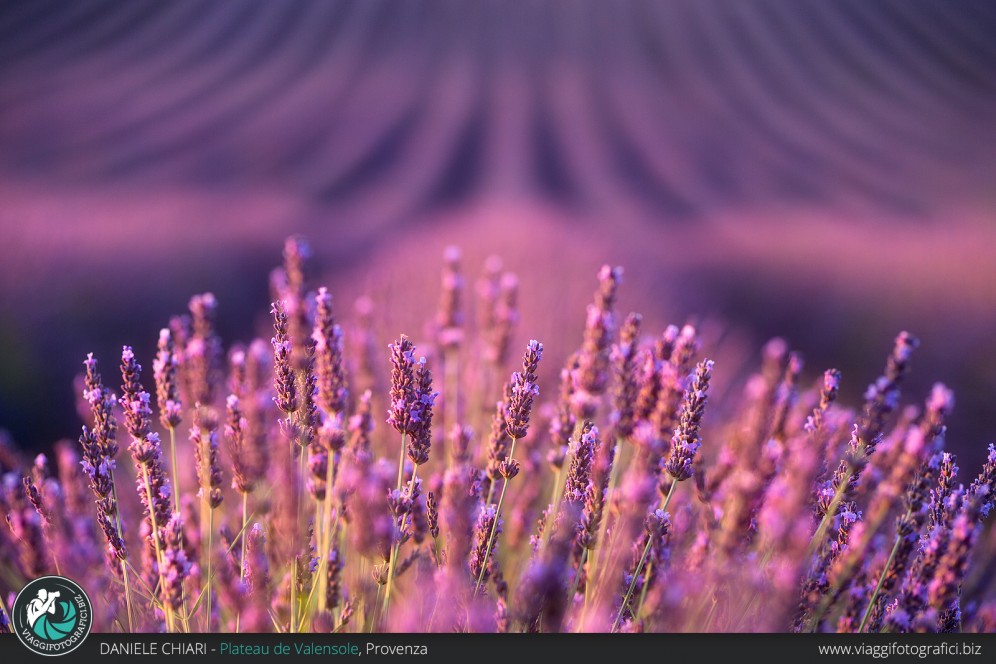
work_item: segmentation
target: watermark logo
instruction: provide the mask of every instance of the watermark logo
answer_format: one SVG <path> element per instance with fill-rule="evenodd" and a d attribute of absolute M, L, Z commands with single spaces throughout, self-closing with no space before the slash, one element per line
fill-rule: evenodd
<path fill-rule="evenodd" d="M 19 592 L 13 603 L 10 617 L 13 630 L 21 642 L 32 651 L 41 655 L 51 656 L 62 655 L 72 651 L 82 644 L 92 628 L 92 606 L 88 597 L 81 587 L 70 579 L 59 576 L 46 576 L 31 581 Z"/>

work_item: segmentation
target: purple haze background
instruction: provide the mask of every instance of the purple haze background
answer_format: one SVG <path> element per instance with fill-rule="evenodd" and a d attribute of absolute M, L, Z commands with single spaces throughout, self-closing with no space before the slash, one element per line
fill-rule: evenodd
<path fill-rule="evenodd" d="M 267 330 L 268 270 L 279 263 L 283 238 L 294 231 L 308 236 L 322 271 L 312 282 L 328 284 L 343 311 L 363 292 L 376 299 L 385 343 L 403 329 L 419 335 L 436 302 L 442 250 L 460 244 L 471 277 L 493 253 L 521 275 L 523 304 L 521 336 L 579 341 L 584 309 L 603 261 L 626 267 L 620 307 L 644 312 L 650 330 L 697 315 L 717 323 L 730 347 L 749 359 L 769 336 L 781 335 L 807 356 L 807 379 L 839 365 L 852 404 L 878 372 L 897 331 L 908 328 L 922 339 L 904 401 L 920 403 L 935 379 L 954 387 L 958 399 L 947 442 L 974 469 L 996 433 L 990 410 L 996 390 L 996 223 L 996 6 L 988 2 L 411 2 L 2 2 L 0 14 L 0 423 L 22 447 L 43 448 L 78 431 L 73 383 L 86 351 L 112 358 L 128 342 L 148 365 L 159 328 L 197 292 L 213 291 L 221 302 L 219 328 L 227 344 Z"/>

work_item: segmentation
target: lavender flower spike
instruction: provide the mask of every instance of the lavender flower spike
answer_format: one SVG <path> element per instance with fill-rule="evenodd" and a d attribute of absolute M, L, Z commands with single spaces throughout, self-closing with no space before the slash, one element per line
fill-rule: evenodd
<path fill-rule="evenodd" d="M 298 410 L 300 403 L 297 391 L 292 362 L 292 347 L 288 332 L 288 318 L 283 302 L 277 301 L 272 304 L 271 312 L 274 317 L 274 325 L 275 335 L 271 340 L 274 352 L 274 376 L 276 395 L 273 399 L 279 409 L 288 415 Z"/>
<path fill-rule="evenodd" d="M 86 371 L 84 382 L 85 389 L 83 396 L 90 405 L 94 421 L 92 430 L 95 440 L 95 444 L 99 446 L 104 456 L 112 460 L 116 457 L 119 450 L 116 438 L 117 424 L 113 411 L 116 401 L 114 396 L 103 386 L 100 375 L 97 370 L 97 361 L 91 352 L 84 363 Z"/>
<path fill-rule="evenodd" d="M 156 386 L 157 402 L 160 415 L 160 421 L 165 429 L 175 429 L 179 424 L 182 418 L 182 409 L 177 380 L 177 373 L 178 361 L 176 356 L 172 332 L 167 327 L 160 330 L 157 356 L 153 363 L 153 369 Z"/>
<path fill-rule="evenodd" d="M 599 287 L 595 294 L 594 303 L 588 305 L 584 337 L 580 357 L 580 389 L 591 395 L 598 395 L 603 393 L 608 385 L 611 341 L 615 333 L 616 325 L 614 309 L 617 290 L 622 278 L 623 268 L 603 265 L 598 274 Z"/>
<path fill-rule="evenodd" d="M 969 495 L 974 498 L 978 496 L 980 501 L 979 512 L 980 518 L 985 519 L 993 508 L 996 501 L 996 445 L 989 444 L 987 458 L 979 475 L 972 483 L 969 489 Z"/>
<path fill-rule="evenodd" d="M 151 430 L 150 394 L 143 389 L 140 380 L 141 367 L 137 362 L 131 347 L 125 346 L 122 352 L 121 372 L 123 381 L 121 403 L 125 411 L 125 426 L 132 438 L 129 448 L 138 471 L 136 480 L 138 492 L 144 509 L 148 534 L 147 545 L 155 551 L 155 576 L 159 577 L 161 595 L 167 592 L 165 555 L 168 534 L 166 528 L 172 514 L 172 495 L 171 486 L 163 467 L 161 446 L 158 434 Z M 166 601 L 167 628 L 173 629 L 173 606 Z M 162 595 L 165 602 L 167 596 Z"/>
<path fill-rule="evenodd" d="M 482 583 L 487 581 L 491 572 L 489 563 L 492 556 L 497 556 L 498 551 L 495 539 L 497 534 L 502 531 L 502 521 L 494 505 L 481 505 L 474 531 L 474 545 L 470 555 L 469 565 L 471 574 L 478 581 L 477 590 L 481 587 Z"/>
<path fill-rule="evenodd" d="M 613 398 L 614 437 L 627 438 L 632 434 L 635 424 L 635 407 L 640 387 L 637 383 L 636 365 L 640 328 L 643 317 L 637 313 L 631 313 L 626 319 L 621 330 L 619 342 L 612 349 L 613 366 L 616 379 L 616 386 Z"/>
<path fill-rule="evenodd" d="M 88 477 L 90 487 L 94 494 L 97 511 L 97 521 L 108 545 L 108 552 L 122 562 L 127 559 L 127 548 L 117 529 L 117 518 L 118 508 L 116 499 L 112 472 L 115 465 L 114 459 L 109 457 L 99 443 L 95 434 L 84 426 L 79 440 L 83 451 L 81 464 L 84 474 Z"/>
<path fill-rule="evenodd" d="M 164 540 L 165 546 L 163 552 L 162 586 L 160 590 L 161 599 L 175 611 L 180 610 L 183 595 L 182 590 L 185 579 L 189 576 L 192 566 L 183 547 L 183 522 L 179 513 L 174 512 L 164 527 Z"/>
<path fill-rule="evenodd" d="M 171 488 L 162 465 L 162 453 L 159 435 L 151 430 L 151 419 L 150 396 L 142 387 L 140 380 L 141 367 L 136 361 L 131 347 L 125 346 L 123 350 L 121 371 L 123 380 L 121 403 L 125 411 L 125 426 L 132 438 L 129 448 L 139 471 L 139 493 L 145 508 L 154 543 L 162 548 L 162 530 L 171 515 Z M 147 479 L 149 487 L 143 485 L 143 475 Z"/>
<path fill-rule="evenodd" d="M 580 435 L 574 446 L 571 464 L 565 486 L 564 499 L 567 503 L 575 505 L 579 510 L 586 497 L 590 483 L 591 471 L 598 445 L 598 429 L 592 425 L 591 421 L 585 421 L 582 427 Z"/>
<path fill-rule="evenodd" d="M 513 439 L 520 439 L 526 435 L 531 411 L 535 397 L 539 394 L 536 371 L 543 352 L 543 345 L 535 340 L 531 340 L 527 346 L 523 359 L 523 371 L 513 373 L 506 413 L 506 426 L 508 436 Z"/>
<path fill-rule="evenodd" d="M 219 457 L 219 446 L 217 434 L 217 423 L 211 418 L 195 417 L 195 425 L 190 429 L 189 438 L 194 451 L 198 480 L 200 488 L 197 495 L 201 497 L 207 491 L 207 501 L 211 509 L 215 509 L 222 503 L 223 497 L 221 489 L 222 479 Z"/>
<path fill-rule="evenodd" d="M 332 298 L 326 287 L 321 287 L 315 297 L 316 307 L 315 324 L 312 337 L 315 342 L 315 368 L 318 390 L 318 404 L 329 417 L 337 416 L 341 418 L 346 408 L 347 392 L 345 372 L 343 364 L 343 335 L 341 327 L 336 323 L 332 308 Z"/>
<path fill-rule="evenodd" d="M 415 397 L 414 406 L 410 411 L 410 417 L 414 425 L 406 450 L 408 458 L 416 465 L 422 465 L 428 461 L 431 442 L 431 428 L 433 413 L 433 404 L 439 393 L 432 391 L 432 378 L 431 371 L 427 369 L 425 359 L 421 358 L 417 364 L 415 372 Z"/>
<path fill-rule="evenodd" d="M 461 296 L 463 288 L 463 278 L 461 272 L 461 250 L 455 246 L 448 246 L 444 253 L 445 268 L 442 275 L 442 286 L 440 300 L 435 322 L 436 342 L 440 348 L 451 350 L 459 347 L 463 339 L 463 315 L 461 309 Z"/>
<path fill-rule="evenodd" d="M 247 434 L 248 422 L 242 411 L 240 400 L 234 393 L 227 397 L 226 404 L 227 417 L 224 431 L 229 456 L 232 461 L 232 469 L 233 473 L 232 486 L 243 494 L 252 493 L 259 478 L 254 464 L 249 457 L 251 452 L 247 447 Z"/>
<path fill-rule="evenodd" d="M 669 477 L 676 481 L 686 480 L 693 475 L 692 463 L 701 444 L 699 432 L 706 402 L 711 374 L 714 363 L 710 360 L 704 360 L 698 364 L 693 383 L 683 399 L 678 425 L 672 438 L 670 454 L 664 465 L 664 470 Z"/>
<path fill-rule="evenodd" d="M 387 421 L 401 434 L 413 433 L 415 427 L 412 421 L 412 411 L 416 398 L 414 346 L 406 335 L 402 335 L 395 343 L 388 346 L 391 351 L 391 360 L 392 370 L 391 379 L 390 402 Z"/>
<path fill-rule="evenodd" d="M 192 335 L 187 342 L 184 352 L 191 402 L 198 402 L 205 406 L 213 403 L 217 385 L 220 381 L 222 356 L 221 341 L 215 330 L 215 322 L 218 304 L 213 293 L 205 293 L 191 297 L 189 304 L 192 322 Z"/>
<path fill-rule="evenodd" d="M 913 352 L 919 345 L 918 339 L 904 330 L 896 337 L 893 350 L 888 359 L 883 375 L 868 387 L 865 394 L 865 404 L 861 420 L 862 440 L 872 441 L 882 433 L 887 418 L 899 404 L 900 386 L 905 376 L 909 371 L 909 363 Z"/>
<path fill-rule="evenodd" d="M 827 412 L 836 400 L 838 395 L 841 378 L 841 372 L 836 369 L 827 369 L 824 374 L 823 384 L 820 395 L 820 402 L 806 422 L 805 429 L 810 432 L 815 432 L 823 428 Z"/>
<path fill-rule="evenodd" d="M 259 523 L 254 523 L 247 533 L 247 542 L 246 555 L 242 562 L 243 575 L 246 580 L 249 596 L 258 600 L 264 606 L 269 603 L 269 590 L 270 577 L 268 561 L 264 546 L 266 541 L 263 526 Z"/>

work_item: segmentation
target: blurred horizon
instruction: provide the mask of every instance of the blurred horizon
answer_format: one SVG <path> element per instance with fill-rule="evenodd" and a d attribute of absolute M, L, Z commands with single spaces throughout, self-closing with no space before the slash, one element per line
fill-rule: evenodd
<path fill-rule="evenodd" d="M 691 318 L 709 321 L 751 366 L 767 338 L 780 335 L 807 357 L 806 381 L 833 365 L 844 370 L 845 402 L 856 406 L 866 385 L 879 374 L 896 333 L 907 328 L 922 339 L 903 403 L 921 404 L 933 382 L 942 380 L 957 392 L 948 442 L 973 469 L 996 434 L 990 402 L 996 394 L 996 264 L 990 252 L 996 241 L 996 9 L 992 2 L 888 1 L 451 2 L 159 1 L 7 2 L 0 3 L 0 422 L 25 449 L 41 449 L 78 432 L 73 381 L 87 352 L 96 352 L 112 385 L 121 344 L 132 344 L 149 371 L 158 330 L 198 292 L 216 293 L 225 344 L 267 333 L 268 278 L 288 234 L 303 233 L 315 250 L 310 286 L 329 285 L 341 318 L 351 320 L 354 299 L 368 293 L 376 302 L 382 334 L 423 336 L 423 323 L 433 316 L 444 247 L 462 247 L 469 295 L 488 255 L 499 255 L 522 282 L 521 338 L 549 336 L 564 356 L 579 342 L 584 312 L 602 262 L 626 268 L 620 308 L 644 313 L 649 334 Z M 744 374 L 741 364 L 726 369 L 730 382 Z"/>

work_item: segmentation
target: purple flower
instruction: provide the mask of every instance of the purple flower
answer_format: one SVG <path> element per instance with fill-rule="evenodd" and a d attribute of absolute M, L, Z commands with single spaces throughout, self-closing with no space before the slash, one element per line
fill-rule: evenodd
<path fill-rule="evenodd" d="M 277 301 L 272 304 L 271 312 L 274 317 L 274 325 L 275 335 L 271 340 L 274 353 L 274 383 L 276 395 L 273 399 L 278 408 L 287 415 L 296 412 L 300 406 L 291 355 L 292 348 L 288 334 L 288 318 L 285 309 L 285 304 L 281 301 Z"/>
<path fill-rule="evenodd" d="M 391 379 L 390 402 L 387 421 L 400 433 L 404 435 L 413 433 L 417 427 L 418 411 L 420 407 L 417 397 L 415 370 L 414 345 L 404 334 L 395 343 L 388 346 L 391 351 L 391 362 L 392 368 Z"/>
<path fill-rule="evenodd" d="M 160 414 L 160 420 L 164 428 L 175 429 L 182 419 L 182 411 L 177 379 L 177 369 L 178 363 L 175 353 L 173 338 L 171 331 L 167 327 L 160 330 L 158 352 L 153 364 L 153 369 L 156 386 L 157 402 Z"/>
<path fill-rule="evenodd" d="M 839 388 L 841 377 L 841 372 L 836 369 L 829 369 L 824 373 L 823 384 L 821 391 L 819 406 L 814 409 L 812 415 L 806 420 L 805 429 L 811 433 L 821 429 L 824 425 L 826 414 L 837 398 L 839 392 Z"/>
<path fill-rule="evenodd" d="M 574 446 L 571 465 L 567 477 L 563 499 L 579 508 L 584 502 L 589 490 L 591 468 L 598 444 L 598 429 L 594 427 L 590 421 L 586 421 L 582 427 L 580 436 Z"/>
<path fill-rule="evenodd" d="M 175 611 L 181 607 L 183 583 L 190 573 L 192 566 L 183 547 L 183 523 L 179 513 L 173 512 L 164 527 L 163 569 L 161 573 L 162 581 L 160 589 L 160 598 Z"/>
<path fill-rule="evenodd" d="M 588 306 L 584 337 L 579 358 L 578 389 L 593 396 L 602 395 L 608 384 L 608 371 L 610 359 L 610 348 L 616 325 L 614 308 L 618 286 L 622 281 L 623 268 L 603 265 L 598 274 L 599 287 L 595 294 L 594 303 Z M 582 417 L 589 417 L 594 413 L 588 412 L 577 413 Z"/>
<path fill-rule="evenodd" d="M 348 393 L 346 385 L 346 378 L 343 363 L 343 335 L 341 327 L 336 323 L 332 308 L 332 297 L 326 288 L 322 286 L 315 297 L 316 307 L 315 323 L 312 338 L 315 343 L 315 369 L 318 391 L 318 404 L 327 415 L 342 414 L 345 410 Z"/>
<path fill-rule="evenodd" d="M 372 396 L 371 390 L 366 390 L 360 397 L 355 413 L 350 417 L 348 425 L 349 433 L 349 449 L 354 457 L 361 454 L 368 454 L 370 446 L 370 435 L 374 427 L 370 404 Z"/>
<path fill-rule="evenodd" d="M 712 360 L 706 360 L 698 364 L 692 386 L 686 393 L 681 408 L 678 425 L 672 436 L 670 454 L 663 467 L 667 476 L 676 481 L 686 480 L 693 475 L 693 460 L 702 443 L 699 434 L 706 401 L 713 364 Z M 663 482 L 660 488 L 666 494 Z"/>
<path fill-rule="evenodd" d="M 151 430 L 150 394 L 143 389 L 140 380 L 141 367 L 137 362 L 131 347 L 125 346 L 122 352 L 121 372 L 123 381 L 121 403 L 125 411 L 125 426 L 132 438 L 129 448 L 138 470 L 136 480 L 137 490 L 144 508 L 151 540 L 156 541 L 159 549 L 163 549 L 163 531 L 172 513 L 170 485 L 162 464 L 162 453 L 159 435 Z"/>
<path fill-rule="evenodd" d="M 433 404 L 440 393 L 432 391 L 432 377 L 431 372 L 426 366 L 425 358 L 420 358 L 416 366 L 414 377 L 415 388 L 414 397 L 409 410 L 409 419 L 412 425 L 406 447 L 407 456 L 416 466 L 424 464 L 428 461 L 431 442 L 431 429 L 433 414 Z"/>
<path fill-rule="evenodd" d="M 215 326 L 218 303 L 212 292 L 192 296 L 189 303 L 192 325 L 192 334 L 186 344 L 184 352 L 184 360 L 191 402 L 206 405 L 212 404 L 221 375 L 222 350 L 220 338 L 216 335 Z"/>
<path fill-rule="evenodd" d="M 266 538 L 261 524 L 256 523 L 251 526 L 247 534 L 246 553 L 243 563 L 243 575 L 246 581 L 249 596 L 262 599 L 264 603 L 268 603 L 270 588 L 269 566 L 265 548 Z"/>
<path fill-rule="evenodd" d="M 97 370 L 97 361 L 91 352 L 84 363 L 86 370 L 84 382 L 85 388 L 84 397 L 90 405 L 93 418 L 93 433 L 95 441 L 102 451 L 103 456 L 112 459 L 118 454 L 118 444 L 116 439 L 117 423 L 113 410 L 116 403 L 115 397 L 105 389 L 101 381 L 101 377 Z"/>
<path fill-rule="evenodd" d="M 539 394 L 536 371 L 543 352 L 543 345 L 537 341 L 531 340 L 527 346 L 523 359 L 523 372 L 513 372 L 511 383 L 510 395 L 507 401 L 505 422 L 508 436 L 514 439 L 520 439 L 526 435 L 531 411 L 535 397 Z"/>
<path fill-rule="evenodd" d="M 636 313 L 631 313 L 626 319 L 621 330 L 619 342 L 612 348 L 612 355 L 616 384 L 613 400 L 614 437 L 626 438 L 630 436 L 634 428 L 637 396 L 640 387 L 637 381 L 636 363 L 641 322 L 643 317 Z"/>
<path fill-rule="evenodd" d="M 484 305 L 481 324 L 482 335 L 485 340 L 484 357 L 495 367 L 503 367 L 506 362 L 512 334 L 519 319 L 518 302 L 518 293 L 519 283 L 516 275 L 508 272 L 501 274 L 501 262 L 492 256 L 487 263 L 488 276 L 479 284 L 479 292 L 483 294 Z"/>
<path fill-rule="evenodd" d="M 429 491 L 426 500 L 426 521 L 429 532 L 433 538 L 437 538 L 439 534 L 439 518 L 438 505 L 434 491 Z"/>
<path fill-rule="evenodd" d="M 896 338 L 893 350 L 888 359 L 883 375 L 868 387 L 865 394 L 865 404 L 861 421 L 862 439 L 866 441 L 873 440 L 881 434 L 887 417 L 899 406 L 900 386 L 909 369 L 909 361 L 913 352 L 919 345 L 918 339 L 904 330 Z"/>
<path fill-rule="evenodd" d="M 500 401 L 496 403 L 495 410 L 491 423 L 491 427 L 487 450 L 488 450 L 487 466 L 485 472 L 490 488 L 500 475 L 499 465 L 507 458 L 510 440 L 508 436 L 506 421 L 506 404 Z"/>
<path fill-rule="evenodd" d="M 972 483 L 969 490 L 971 496 L 979 496 L 981 501 L 979 509 L 980 517 L 985 519 L 993 508 L 996 501 L 996 445 L 988 444 L 988 455 L 982 470 L 979 475 Z"/>
<path fill-rule="evenodd" d="M 252 492 L 257 482 L 260 478 L 255 467 L 250 458 L 250 452 L 247 448 L 247 434 L 248 422 L 243 414 L 239 397 L 232 393 L 226 400 L 226 409 L 227 415 L 225 429 L 225 439 L 227 443 L 229 456 L 232 462 L 233 477 L 231 486 L 244 494 Z"/>
<path fill-rule="evenodd" d="M 666 356 L 667 360 L 662 360 L 659 376 L 660 383 L 656 406 L 650 419 L 656 433 L 664 442 L 671 437 L 680 417 L 680 412 L 693 363 L 698 351 L 699 343 L 697 330 L 692 325 L 684 325 L 672 340 L 667 338 L 662 340 L 660 352 L 662 358 Z"/>
<path fill-rule="evenodd" d="M 442 274 L 442 284 L 440 301 L 436 316 L 435 324 L 436 342 L 441 349 L 453 349 L 459 346 L 463 338 L 463 315 L 461 309 L 461 296 L 463 288 L 463 279 L 460 268 L 461 254 L 460 249 L 454 245 L 446 248 L 444 255 L 445 267 Z"/>
<path fill-rule="evenodd" d="M 116 462 L 106 454 L 106 450 L 100 445 L 94 432 L 84 426 L 79 440 L 82 448 L 82 458 L 80 462 L 94 496 L 97 510 L 97 522 L 106 540 L 109 552 L 118 560 L 127 560 L 127 549 L 124 541 L 118 532 L 117 523 L 118 507 L 114 489 L 113 470 Z"/>
<path fill-rule="evenodd" d="M 202 497 L 207 494 L 208 503 L 211 509 L 217 508 L 222 502 L 223 498 L 221 487 L 223 482 L 220 465 L 216 417 L 199 411 L 195 416 L 194 426 L 190 430 L 189 439 L 194 451 L 199 486 L 198 497 Z"/>
<path fill-rule="evenodd" d="M 481 505 L 474 531 L 474 546 L 470 554 L 469 567 L 472 579 L 482 579 L 481 589 L 485 588 L 491 572 L 489 563 L 492 557 L 497 557 L 498 551 L 498 535 L 502 530 L 502 521 L 498 515 L 494 505 Z M 489 541 L 493 536 L 490 549 L 488 549 Z"/>

